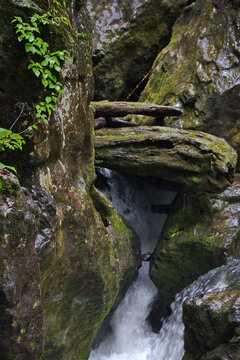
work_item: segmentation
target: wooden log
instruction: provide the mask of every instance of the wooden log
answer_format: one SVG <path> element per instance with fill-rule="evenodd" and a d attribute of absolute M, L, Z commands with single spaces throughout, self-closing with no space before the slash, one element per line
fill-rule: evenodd
<path fill-rule="evenodd" d="M 135 114 L 149 116 L 157 117 L 162 116 L 178 116 L 183 115 L 181 111 L 173 107 L 154 104 L 145 103 L 131 102 L 91 102 L 91 106 L 95 109 L 95 117 L 110 116 L 110 117 L 121 116 L 125 116 L 129 114 Z"/>

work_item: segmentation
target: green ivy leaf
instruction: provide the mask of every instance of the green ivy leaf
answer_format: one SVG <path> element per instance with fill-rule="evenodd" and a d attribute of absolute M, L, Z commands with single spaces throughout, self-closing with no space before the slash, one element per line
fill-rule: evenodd
<path fill-rule="evenodd" d="M 39 77 L 40 73 L 40 71 L 35 69 L 33 69 L 34 74 L 38 77 Z"/>
<path fill-rule="evenodd" d="M 48 86 L 48 81 L 46 79 L 42 78 L 42 83 L 45 88 Z"/>
<path fill-rule="evenodd" d="M 62 71 L 61 70 L 61 67 L 56 65 L 54 65 L 54 69 L 58 72 Z"/>

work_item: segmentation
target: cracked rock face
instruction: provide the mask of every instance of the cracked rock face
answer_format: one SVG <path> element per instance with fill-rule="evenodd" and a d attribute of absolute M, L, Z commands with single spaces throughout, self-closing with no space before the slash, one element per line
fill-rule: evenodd
<path fill-rule="evenodd" d="M 181 128 L 202 130 L 224 138 L 239 151 L 240 137 L 240 125 L 239 121 L 240 113 L 239 99 L 240 95 L 240 72 L 239 68 L 240 54 L 240 41 L 239 37 L 240 21 L 240 5 L 238 1 L 222 0 L 199 0 L 187 7 L 174 26 L 171 40 L 169 44 L 159 55 L 155 62 L 159 62 L 154 70 L 146 87 L 141 96 L 140 101 L 147 101 L 159 104 L 166 104 L 175 105 L 183 110 L 183 116 L 178 120 L 170 119 L 166 122 L 167 125 Z M 166 54 L 165 58 L 161 61 L 159 60 Z"/>

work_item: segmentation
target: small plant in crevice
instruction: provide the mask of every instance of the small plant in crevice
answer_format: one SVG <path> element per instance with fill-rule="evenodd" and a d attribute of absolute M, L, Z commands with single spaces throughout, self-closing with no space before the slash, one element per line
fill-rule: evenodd
<path fill-rule="evenodd" d="M 10 130 L 4 129 L 5 128 L 0 128 L 0 152 L 6 151 L 7 149 L 10 150 L 14 150 L 18 149 L 22 150 L 22 146 L 25 144 L 25 140 L 23 138 L 20 134 L 14 133 Z M 6 168 L 16 173 L 16 169 L 14 167 L 7 165 L 4 164 L 0 162 L 0 169 Z"/>
<path fill-rule="evenodd" d="M 170 236 L 171 239 L 173 239 L 183 233 L 183 230 L 181 230 L 173 232 Z"/>

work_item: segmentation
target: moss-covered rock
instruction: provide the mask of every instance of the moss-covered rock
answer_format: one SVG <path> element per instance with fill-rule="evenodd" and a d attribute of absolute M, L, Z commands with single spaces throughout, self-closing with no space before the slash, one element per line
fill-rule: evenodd
<path fill-rule="evenodd" d="M 117 263 L 119 268 L 118 277 L 120 277 L 120 287 L 118 295 L 122 295 L 121 294 L 136 276 L 136 268 L 141 267 L 141 259 L 140 242 L 138 237 L 134 231 L 130 227 L 126 221 L 116 210 L 111 203 L 100 191 L 93 187 L 91 193 L 94 205 L 101 217 L 106 229 L 111 246 L 110 253 L 110 257 L 113 265 Z"/>
<path fill-rule="evenodd" d="M 131 246 L 135 236 L 123 222 L 114 209 L 110 205 L 105 215 L 107 199 L 102 200 L 101 195 L 94 190 L 92 195 L 98 209 L 102 215 L 102 219 L 97 213 L 94 208 L 90 197 L 85 192 L 75 188 L 74 192 L 68 193 L 64 192 L 64 199 L 55 199 L 56 209 L 56 215 L 52 220 L 55 224 L 50 243 L 41 252 L 42 288 L 44 323 L 45 345 L 44 359 L 54 358 L 59 359 L 73 358 L 78 359 L 87 359 L 93 342 L 100 325 L 111 308 L 121 288 L 132 280 L 140 263 L 139 248 Z M 70 197 L 73 205 L 71 206 Z M 105 227 L 102 220 L 104 219 Z"/>
<path fill-rule="evenodd" d="M 0 170 L 0 182 L 1 186 L 0 195 L 0 303 L 0 347 L 1 359 L 5 360 L 26 359 L 36 360 L 40 358 L 43 350 L 43 338 L 42 323 L 43 319 L 40 292 L 40 271 L 34 244 L 39 224 L 39 212 L 37 207 L 30 195 L 26 190 L 20 188 L 20 184 L 14 175 L 12 175 L 5 170 L 2 170 L 2 174 Z"/>
<path fill-rule="evenodd" d="M 164 127 L 145 127 L 113 129 L 103 129 L 96 132 L 95 144 L 96 158 L 96 163 L 100 165 L 123 173 L 144 176 L 150 175 L 164 179 L 186 184 L 198 189 L 210 191 L 221 189 L 229 185 L 233 179 L 233 171 L 235 167 L 237 156 L 232 147 L 227 144 L 225 140 L 217 138 L 211 135 L 193 131 L 180 130 Z"/>
<path fill-rule="evenodd" d="M 74 359 L 84 360 L 88 359 L 94 337 L 104 318 L 112 306 L 123 284 L 127 284 L 139 266 L 139 248 L 132 248 L 132 240 L 135 236 L 112 209 L 109 219 L 109 230 L 94 206 L 91 195 L 95 198 L 92 189 L 95 177 L 94 166 L 94 138 L 93 117 L 88 105 L 92 97 L 93 81 L 91 62 L 91 47 L 77 34 L 89 31 L 89 19 L 85 1 L 67 0 L 61 11 L 69 17 L 70 25 L 51 30 L 44 27 L 43 36 L 53 50 L 64 49 L 68 50 L 74 62 L 63 63 L 61 74 L 64 94 L 60 96 L 48 125 L 44 130 L 40 127 L 24 150 L 23 154 L 6 155 L 3 163 L 20 165 L 18 173 L 25 188 L 20 189 L 19 185 L 4 179 L 3 188 L 6 199 L 11 195 L 17 197 L 16 206 L 12 205 L 12 201 L 4 200 L 4 209 L 10 207 L 12 211 L 3 218 L 7 225 L 0 228 L 2 245 L 0 255 L 3 259 L 1 270 L 6 280 L 1 279 L 0 295 L 3 306 L 0 321 L 0 327 L 5 326 L 5 308 L 12 305 L 14 318 L 15 308 L 23 313 L 18 315 L 25 327 L 20 328 L 21 322 L 16 331 L 11 327 L 11 317 L 7 319 L 6 336 L 4 332 L 4 354 L 19 348 L 25 340 L 27 349 L 18 351 L 19 356 L 11 355 L 10 359 L 39 359 L 43 346 L 42 331 L 44 338 L 43 360 Z M 26 19 L 33 10 L 28 8 L 24 2 L 12 2 L 4 0 L 0 4 L 1 10 L 0 28 L 4 38 L 1 43 L 0 70 L 0 78 L 4 79 L 0 106 L 1 126 L 9 128 L 20 112 L 13 113 L 17 105 L 27 104 L 18 120 L 16 129 L 22 130 L 24 120 L 34 120 L 29 114 L 44 92 L 39 79 L 34 79 L 27 67 L 27 57 L 24 50 L 24 44 L 18 44 L 11 21 L 14 15 L 21 15 Z M 48 2 L 41 0 L 35 2 L 43 11 L 47 9 Z M 28 208 L 33 203 L 37 210 L 36 220 Z M 40 266 L 41 284 L 34 245 L 35 239 Z M 20 283 L 11 287 L 12 273 Z M 41 302 L 32 303 L 33 298 L 40 295 L 41 289 Z M 31 328 L 33 342 L 29 344 L 27 338 Z M 5 295 L 5 282 L 12 297 Z M 40 318 L 35 330 L 35 312 Z M 11 248 L 6 255 L 8 240 Z M 20 356 L 29 350 L 28 357 Z M 24 193 L 32 193 L 32 198 Z M 14 330 L 14 336 L 9 333 Z"/>
<path fill-rule="evenodd" d="M 234 289 L 213 293 L 209 293 L 192 298 L 186 300 L 183 305 L 183 319 L 185 327 L 185 332 L 184 336 L 185 344 L 185 353 L 184 360 L 189 360 L 238 359 L 240 354 L 239 321 L 240 291 Z"/>
<path fill-rule="evenodd" d="M 239 13 L 239 1 L 200 0 L 187 7 L 174 26 L 171 40 L 168 46 L 160 53 L 155 61 L 155 67 L 147 85 L 140 97 L 140 101 L 162 104 L 178 105 L 183 111 L 183 116 L 179 119 L 170 119 L 165 122 L 169 126 L 205 131 L 226 139 L 239 152 L 240 135 L 239 114 L 240 110 L 238 101 L 239 95 L 239 28 L 240 24 Z M 162 61 L 161 58 L 166 55 Z"/>
<path fill-rule="evenodd" d="M 234 184 L 221 194 L 211 195 L 204 193 L 190 193 L 183 192 L 179 194 L 175 201 L 174 207 L 166 222 L 161 238 L 155 251 L 153 259 L 151 262 L 150 277 L 158 288 L 167 298 L 169 304 L 173 299 L 175 294 L 191 283 L 201 275 L 207 272 L 211 269 L 222 265 L 226 260 L 227 256 L 239 257 L 240 253 L 239 230 L 239 201 L 238 196 L 240 191 L 239 180 L 239 175 L 236 175 Z"/>
<path fill-rule="evenodd" d="M 168 42 L 171 36 L 172 26 L 179 15 L 186 2 L 185 0 L 172 1 L 154 0 L 129 2 L 116 0 L 98 1 L 98 6 L 95 6 L 96 0 L 91 0 L 92 5 L 92 14 L 95 24 L 97 21 L 97 35 L 103 42 L 101 45 L 105 53 L 105 57 L 95 68 L 96 90 L 95 95 L 97 100 L 107 99 L 111 100 L 124 99 L 149 70 L 157 54 Z M 125 20 L 130 20 L 128 24 L 124 27 Z M 118 24 L 114 28 L 114 20 Z M 114 41 L 109 41 L 112 36 Z M 101 29 L 98 28 L 101 23 Z"/>

